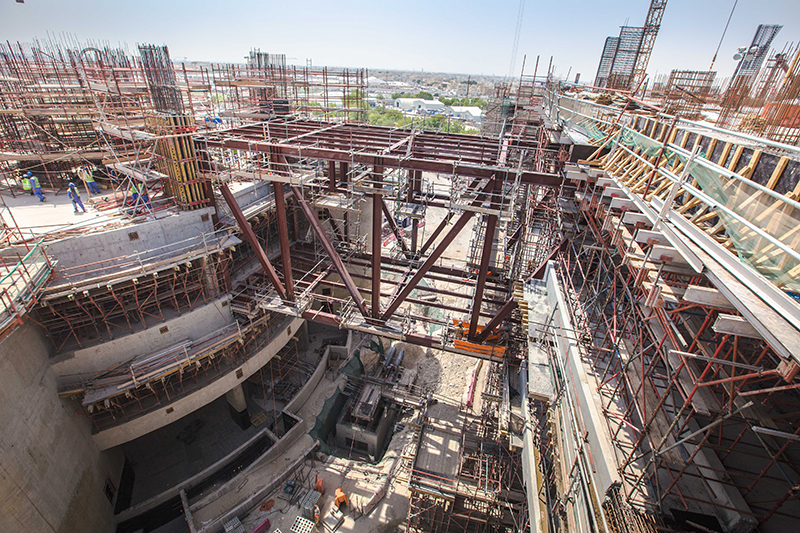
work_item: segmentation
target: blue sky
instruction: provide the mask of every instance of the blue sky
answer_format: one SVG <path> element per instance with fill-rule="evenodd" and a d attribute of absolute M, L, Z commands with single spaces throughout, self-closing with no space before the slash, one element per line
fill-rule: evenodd
<path fill-rule="evenodd" d="M 25 0 L 25 4 L 0 0 L 0 35 L 5 40 L 23 42 L 65 32 L 84 40 L 89 39 L 128 44 L 131 50 L 138 43 L 168 44 L 173 59 L 196 59 L 214 61 L 240 61 L 252 47 L 273 53 L 286 53 L 292 63 L 303 64 L 308 57 L 318 65 L 456 72 L 505 75 L 509 70 L 519 0 L 495 0 L 491 2 L 441 0 L 365 1 L 336 2 L 328 0 L 236 1 L 232 2 L 148 0 L 126 1 L 104 0 Z M 540 74 L 552 55 L 557 75 L 580 72 L 583 80 L 594 78 L 605 37 L 618 34 L 620 24 L 642 25 L 650 0 L 590 1 L 577 0 L 545 1 L 526 0 L 514 76 L 518 75 L 524 54 L 528 56 L 526 73 L 531 74 L 537 53 L 541 58 Z M 649 74 L 665 73 L 674 68 L 703 70 L 708 68 L 734 0 L 669 0 L 648 70 Z M 736 62 L 731 58 L 737 46 L 748 45 L 759 23 L 785 25 L 774 42 L 781 48 L 789 41 L 800 42 L 800 0 L 740 0 L 715 66 L 721 77 L 731 75 Z"/>

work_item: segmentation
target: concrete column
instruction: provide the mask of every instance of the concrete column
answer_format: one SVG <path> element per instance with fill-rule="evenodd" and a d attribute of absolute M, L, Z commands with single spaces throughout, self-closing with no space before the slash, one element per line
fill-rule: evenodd
<path fill-rule="evenodd" d="M 305 351 L 309 349 L 310 344 L 308 332 L 308 322 L 303 322 L 302 326 L 299 329 L 296 333 L 296 337 L 298 338 L 297 346 L 299 351 Z"/>
<path fill-rule="evenodd" d="M 215 296 L 219 295 L 220 289 L 217 278 L 215 265 L 214 264 L 214 256 L 209 257 L 205 255 L 202 259 L 203 280 L 208 294 Z"/>
<path fill-rule="evenodd" d="M 242 385 L 238 384 L 232 389 L 226 393 L 226 399 L 229 405 L 230 412 L 233 419 L 242 430 L 249 428 L 251 424 L 249 414 L 247 411 L 247 404 Z"/>

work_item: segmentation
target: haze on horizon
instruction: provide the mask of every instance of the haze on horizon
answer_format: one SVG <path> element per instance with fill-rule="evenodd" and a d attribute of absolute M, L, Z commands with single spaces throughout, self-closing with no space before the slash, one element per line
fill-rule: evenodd
<path fill-rule="evenodd" d="M 475 0 L 461 0 L 388 2 L 359 0 L 336 5 L 320 0 L 299 0 L 295 2 L 257 2 L 253 0 L 224 4 L 207 0 L 163 2 L 154 0 L 89 0 L 78 3 L 53 0 L 27 0 L 22 4 L 7 0 L 0 6 L 0 29 L 5 40 L 27 42 L 50 35 L 68 34 L 82 41 L 103 41 L 126 44 L 131 48 L 140 43 L 167 44 L 173 59 L 240 63 L 250 49 L 286 54 L 288 63 L 304 65 L 309 58 L 316 65 L 339 66 L 505 76 L 509 73 L 519 1 L 500 0 L 489 5 Z M 541 56 L 539 74 L 545 70 L 552 54 L 556 77 L 580 73 L 583 81 L 593 81 L 606 36 L 617 35 L 620 25 L 642 26 L 650 0 L 622 0 L 606 2 L 579 0 L 548 4 L 526 0 L 524 7 L 518 50 L 511 76 L 518 76 L 524 55 L 528 56 L 525 73 L 532 74 L 536 56 Z M 667 73 L 674 68 L 697 70 L 708 69 L 735 0 L 669 0 L 648 69 L 650 76 Z M 739 0 L 715 65 L 719 78 L 731 75 L 737 63 L 732 57 L 737 47 L 749 45 L 759 23 L 784 25 L 772 46 L 781 50 L 787 42 L 800 41 L 800 1 Z"/>

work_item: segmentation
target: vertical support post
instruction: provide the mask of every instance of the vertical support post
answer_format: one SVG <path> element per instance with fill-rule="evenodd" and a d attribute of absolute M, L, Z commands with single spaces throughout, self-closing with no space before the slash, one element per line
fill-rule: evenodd
<path fill-rule="evenodd" d="M 278 232 L 281 254 L 281 258 L 284 276 L 284 281 L 287 293 L 287 298 L 293 301 L 293 283 L 289 241 L 287 217 L 286 212 L 286 202 L 283 182 L 271 182 L 274 192 L 276 207 Z"/>
<path fill-rule="evenodd" d="M 490 214 L 488 218 L 484 238 L 484 243 L 479 270 L 477 283 L 474 295 L 468 335 L 468 339 L 474 339 L 477 331 L 479 316 L 485 284 L 488 273 L 488 268 L 491 257 L 498 217 L 494 214 Z M 492 209 L 499 209 L 499 195 L 495 189 L 497 182 L 493 180 L 493 184 L 488 192 L 491 196 L 491 200 L 490 205 Z M 501 187 L 499 192 L 503 192 Z"/>
<path fill-rule="evenodd" d="M 311 226 L 329 257 L 333 265 L 346 287 L 363 317 L 368 319 L 369 313 L 363 298 L 341 259 L 324 230 L 314 211 L 307 201 L 303 197 L 300 187 L 292 186 L 292 190 L 298 203 L 303 211 Z"/>
<path fill-rule="evenodd" d="M 381 250 L 382 206 L 383 202 L 381 193 L 384 168 L 375 164 L 373 175 L 373 190 L 377 192 L 372 193 L 372 226 L 371 230 L 372 242 L 372 278 L 371 282 L 372 314 L 373 318 L 378 318 L 380 315 L 381 303 L 380 299 L 381 271 Z"/>
<path fill-rule="evenodd" d="M 328 192 L 336 192 L 336 161 L 328 161 Z"/>
<path fill-rule="evenodd" d="M 275 270 L 257 239 L 250 224 L 233 196 L 226 183 L 220 184 L 220 190 L 222 194 L 244 235 L 273 285 L 283 299 L 287 299 L 287 294 L 283 285 L 280 281 Z"/>
<path fill-rule="evenodd" d="M 407 199 L 407 203 L 413 203 L 415 192 L 420 192 L 421 188 L 421 171 L 410 171 L 411 181 L 408 188 Z M 416 254 L 418 245 L 418 240 L 419 220 L 415 217 L 412 222 L 411 245 L 412 253 Z"/>

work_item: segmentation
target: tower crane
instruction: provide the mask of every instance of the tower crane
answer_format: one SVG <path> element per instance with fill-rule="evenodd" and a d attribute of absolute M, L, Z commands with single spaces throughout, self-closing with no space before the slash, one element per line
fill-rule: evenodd
<path fill-rule="evenodd" d="M 651 0 L 650 6 L 644 26 L 643 31 L 642 39 L 632 76 L 630 86 L 632 90 L 638 87 L 646 74 L 646 70 L 654 44 L 657 35 L 660 28 L 661 21 L 667 4 L 667 0 Z"/>

